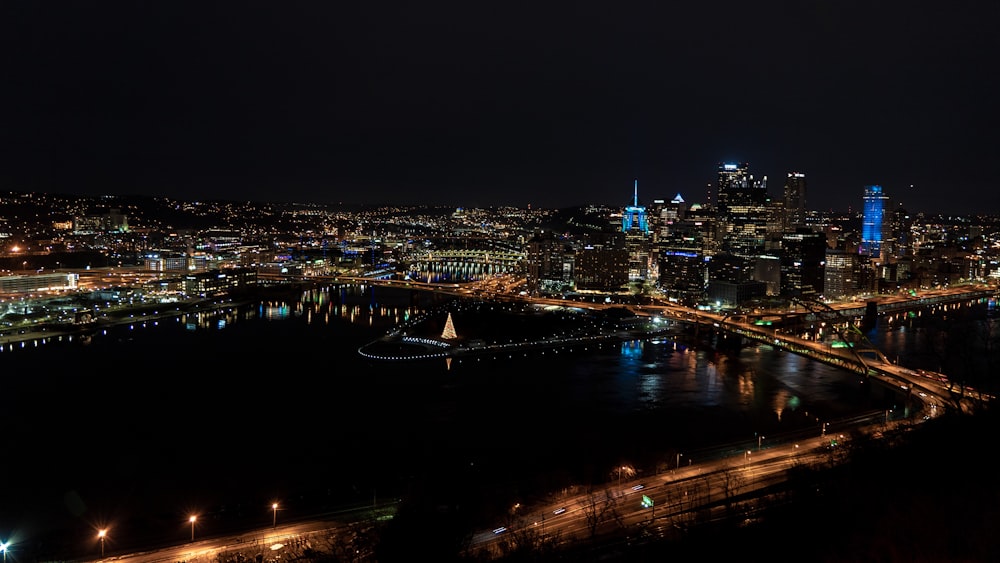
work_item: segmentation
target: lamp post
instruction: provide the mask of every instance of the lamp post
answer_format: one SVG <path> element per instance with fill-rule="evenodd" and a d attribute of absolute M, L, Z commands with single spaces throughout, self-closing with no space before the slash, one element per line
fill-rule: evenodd
<path fill-rule="evenodd" d="M 191 540 L 193 543 L 194 539 L 194 533 L 195 523 L 197 519 L 198 518 L 194 515 L 190 516 L 189 521 L 191 525 Z"/>
<path fill-rule="evenodd" d="M 677 453 L 676 458 L 675 468 L 678 469 L 679 469 L 680 465 L 680 458 L 681 458 L 683 454 L 681 453 Z"/>
<path fill-rule="evenodd" d="M 6 563 L 7 555 L 7 551 L 10 544 L 9 540 L 4 542 L 0 542 L 0 549 L 3 553 L 3 559 L 4 563 Z"/>
<path fill-rule="evenodd" d="M 278 503 L 274 502 L 271 506 L 273 512 L 272 527 L 276 527 L 276 512 L 278 507 Z"/>
<path fill-rule="evenodd" d="M 105 551 L 105 543 L 106 529 L 101 529 L 98 533 L 98 537 L 100 541 L 101 547 L 101 556 L 103 560 Z"/>

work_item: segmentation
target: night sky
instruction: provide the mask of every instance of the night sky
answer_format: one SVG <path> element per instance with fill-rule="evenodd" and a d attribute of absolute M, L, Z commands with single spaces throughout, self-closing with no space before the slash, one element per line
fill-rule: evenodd
<path fill-rule="evenodd" d="M 681 194 L 688 202 L 703 202 L 720 162 L 747 162 L 755 177 L 767 176 L 770 194 L 778 196 L 788 171 L 806 173 L 809 209 L 859 209 L 865 184 L 881 184 L 893 203 L 913 212 L 1000 213 L 998 133 L 1000 129 L 1000 3 L 995 0 L 948 2 L 796 1 L 736 2 L 581 2 L 97 1 L 10 1 L 0 4 L 0 108 L 0 190 L 89 194 L 149 194 L 196 200 L 218 199 L 435 205 L 567 207 L 586 203 L 628 205 L 637 178 L 641 204 Z"/>

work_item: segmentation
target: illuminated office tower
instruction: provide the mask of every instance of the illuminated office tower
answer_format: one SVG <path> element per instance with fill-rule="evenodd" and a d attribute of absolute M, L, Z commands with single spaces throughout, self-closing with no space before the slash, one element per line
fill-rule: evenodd
<path fill-rule="evenodd" d="M 660 274 L 657 283 L 662 293 L 666 295 L 668 299 L 693 307 L 700 303 L 705 297 L 708 261 L 698 250 L 665 250 L 658 254 L 659 270 Z"/>
<path fill-rule="evenodd" d="M 625 235 L 625 246 L 629 256 L 628 281 L 647 280 L 650 276 L 649 258 L 650 240 L 650 230 L 645 207 L 639 205 L 637 193 L 637 178 L 634 183 L 633 205 L 625 207 L 622 220 L 622 231 Z"/>
<path fill-rule="evenodd" d="M 728 215 L 730 206 L 744 205 L 752 199 L 750 188 L 751 179 L 747 163 L 738 164 L 734 163 L 719 163 L 717 179 L 717 210 L 723 216 Z"/>
<path fill-rule="evenodd" d="M 527 290 L 534 295 L 542 295 L 556 293 L 563 291 L 565 287 L 571 284 L 573 273 L 573 266 L 572 253 L 568 251 L 565 243 L 554 235 L 551 231 L 536 229 L 535 234 L 526 242 L 527 258 Z"/>
<path fill-rule="evenodd" d="M 884 194 L 881 185 L 869 185 L 864 188 L 861 242 L 859 246 L 859 254 L 864 254 L 874 259 L 884 260 L 882 253 L 882 244 L 884 239 L 885 217 L 887 198 Z"/>
<path fill-rule="evenodd" d="M 824 290 L 824 267 L 827 256 L 827 243 L 825 234 L 812 232 L 809 228 L 800 227 L 795 233 L 785 233 L 782 242 L 782 253 L 780 267 L 780 294 L 787 296 L 800 296 L 814 297 L 822 294 Z"/>
<path fill-rule="evenodd" d="M 612 232 L 589 232 L 581 238 L 582 246 L 576 249 L 574 267 L 574 278 L 575 288 L 579 291 L 618 292 L 628 285 L 628 274 L 629 257 L 624 244 L 624 234 L 616 230 Z"/>
<path fill-rule="evenodd" d="M 794 232 L 797 228 L 805 225 L 806 197 L 806 181 L 805 174 L 798 172 L 788 172 L 784 186 L 784 212 L 785 218 L 783 230 L 789 232 Z"/>
<path fill-rule="evenodd" d="M 659 241 L 669 237 L 672 227 L 686 217 L 688 205 L 679 192 L 672 200 L 668 202 L 662 199 L 655 199 L 652 205 L 647 208 L 647 218 L 653 244 L 657 244 Z"/>
<path fill-rule="evenodd" d="M 858 268 L 857 263 L 858 255 L 839 249 L 828 248 L 825 254 L 824 283 L 824 297 L 831 299 L 840 299 L 852 296 L 858 291 Z"/>
<path fill-rule="evenodd" d="M 722 237 L 722 250 L 738 256 L 747 257 L 755 257 L 764 253 L 767 236 L 768 211 L 767 180 L 766 175 L 759 181 L 749 174 L 749 164 L 720 163 L 718 171 L 718 213 Z"/>

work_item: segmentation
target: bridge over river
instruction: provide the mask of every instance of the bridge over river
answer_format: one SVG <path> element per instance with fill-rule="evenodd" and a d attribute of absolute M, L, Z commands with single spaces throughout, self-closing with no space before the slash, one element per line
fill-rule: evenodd
<path fill-rule="evenodd" d="M 891 387 L 895 387 L 908 396 L 936 408 L 939 406 L 970 413 L 992 397 L 967 386 L 957 384 L 949 380 L 944 374 L 907 368 L 891 361 L 868 341 L 853 324 L 845 334 L 853 334 L 855 338 L 847 338 L 842 346 L 835 346 L 830 342 L 820 342 L 801 338 L 789 333 L 750 323 L 724 319 L 713 322 L 713 328 L 753 341 L 763 343 L 831 365 L 855 372 L 864 377 L 877 380 Z"/>
<path fill-rule="evenodd" d="M 929 292 L 919 295 L 884 296 L 859 303 L 830 304 L 800 300 L 786 318 L 819 321 L 840 332 L 841 340 L 827 341 L 800 337 L 801 332 L 761 321 L 762 316 L 721 314 L 672 304 L 644 305 L 580 302 L 563 299 L 497 294 L 498 299 L 530 302 L 538 305 L 596 310 L 626 309 L 637 319 L 644 319 L 644 327 L 633 320 L 632 326 L 597 335 L 544 338 L 536 341 L 500 344 L 462 343 L 446 337 L 415 337 L 396 332 L 359 349 L 359 353 L 373 359 L 396 360 L 443 358 L 447 359 L 489 355 L 512 355 L 532 350 L 585 348 L 589 345 L 668 334 L 685 325 L 765 344 L 854 372 L 877 381 L 926 405 L 970 412 L 993 397 L 972 388 L 952 382 L 943 374 L 907 368 L 891 361 L 865 338 L 858 326 L 858 319 L 873 312 L 897 312 L 980 299 L 995 299 L 997 290 L 991 287 L 969 286 Z M 429 283 L 428 289 L 440 291 L 446 289 L 458 295 L 469 296 L 470 288 Z M 406 286 L 413 288 L 420 285 L 409 282 Z M 386 286 L 399 283 L 383 282 Z"/>

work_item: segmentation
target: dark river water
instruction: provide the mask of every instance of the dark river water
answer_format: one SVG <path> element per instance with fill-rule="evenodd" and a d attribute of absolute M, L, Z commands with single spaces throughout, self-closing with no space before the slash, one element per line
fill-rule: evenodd
<path fill-rule="evenodd" d="M 212 313 L 113 327 L 92 337 L 5 347 L 1 353 L 4 498 L 0 511 L 0 534 L 43 552 L 60 541 L 92 543 L 98 528 L 117 526 L 120 533 L 182 540 L 190 531 L 188 514 L 200 514 L 199 534 L 235 519 L 269 523 L 273 501 L 287 514 L 357 502 L 375 502 L 418 491 L 446 502 L 461 492 L 487 505 L 611 481 L 614 468 L 627 464 L 643 475 L 698 461 L 724 445 L 740 446 L 799 432 L 819 434 L 819 423 L 887 407 L 852 374 L 762 345 L 722 353 L 708 346 L 662 338 L 521 355 L 412 362 L 379 362 L 362 358 L 357 349 L 403 322 L 416 334 L 440 335 L 449 310 L 460 338 L 522 340 L 567 330 L 585 321 L 580 313 L 512 311 L 502 305 L 457 302 L 446 296 L 350 286 L 306 293 L 299 302 L 263 302 Z M 907 353 L 906 331 L 894 331 L 887 354 Z"/>

